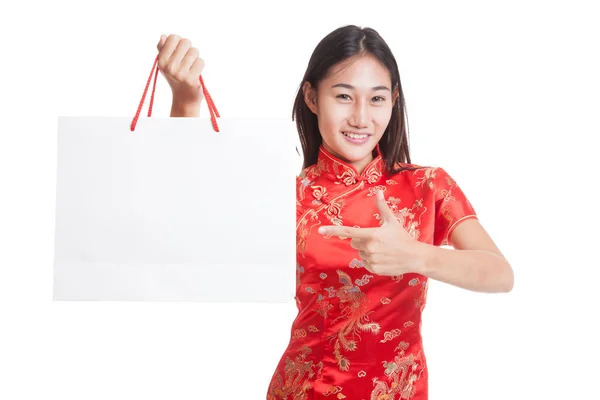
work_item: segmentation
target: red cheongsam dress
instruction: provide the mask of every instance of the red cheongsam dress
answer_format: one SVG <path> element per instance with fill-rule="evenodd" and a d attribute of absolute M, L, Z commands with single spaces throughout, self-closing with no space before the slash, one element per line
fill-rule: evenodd
<path fill-rule="evenodd" d="M 455 181 L 441 168 L 402 164 L 403 170 L 391 176 L 386 175 L 380 153 L 359 175 L 353 166 L 335 157 L 321 147 L 317 163 L 303 170 L 297 179 L 297 282 L 296 298 L 298 314 L 292 325 L 290 342 L 273 375 L 267 393 L 267 399 L 306 400 L 314 399 L 385 400 L 405 399 L 424 400 L 428 399 L 428 375 L 421 335 L 421 316 L 425 305 L 428 283 L 427 277 L 413 272 L 398 276 L 378 276 L 365 269 L 357 251 L 350 246 L 350 239 L 323 236 L 316 231 L 322 225 L 340 225 L 356 227 L 376 227 L 381 224 L 375 193 L 383 189 L 389 207 L 414 239 L 438 246 L 448 244 L 450 234 L 461 221 L 476 217 L 475 211 Z"/>

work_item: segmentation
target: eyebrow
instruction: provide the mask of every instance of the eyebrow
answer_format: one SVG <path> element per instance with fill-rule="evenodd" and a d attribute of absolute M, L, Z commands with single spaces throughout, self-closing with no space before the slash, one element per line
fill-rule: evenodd
<path fill-rule="evenodd" d="M 333 85 L 332 88 L 340 87 L 352 90 L 353 90 L 357 89 L 353 86 L 348 84 L 340 83 L 339 84 Z M 391 91 L 388 87 L 384 86 L 376 86 L 371 89 L 375 91 L 380 90 L 384 90 Z"/>

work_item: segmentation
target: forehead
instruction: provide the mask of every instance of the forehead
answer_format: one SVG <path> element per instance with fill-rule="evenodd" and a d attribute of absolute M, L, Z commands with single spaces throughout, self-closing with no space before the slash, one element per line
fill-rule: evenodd
<path fill-rule="evenodd" d="M 356 86 L 369 85 L 391 85 L 391 79 L 390 74 L 387 69 L 377 58 L 369 54 L 353 57 L 332 67 L 328 75 L 323 81 L 331 84 L 341 83 L 356 84 Z"/>

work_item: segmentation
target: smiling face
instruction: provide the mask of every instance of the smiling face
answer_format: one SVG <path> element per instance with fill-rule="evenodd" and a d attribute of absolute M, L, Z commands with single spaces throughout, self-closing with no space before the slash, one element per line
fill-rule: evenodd
<path fill-rule="evenodd" d="M 392 91 L 392 84 L 389 71 L 371 54 L 352 58 L 340 65 L 333 67 L 331 73 L 317 85 L 316 91 L 307 81 L 303 87 L 304 99 L 311 111 L 317 115 L 319 128 L 324 148 L 333 155 L 355 167 L 359 173 L 373 160 L 372 152 L 386 130 L 391 117 L 393 105 L 398 95 L 397 90 Z"/>

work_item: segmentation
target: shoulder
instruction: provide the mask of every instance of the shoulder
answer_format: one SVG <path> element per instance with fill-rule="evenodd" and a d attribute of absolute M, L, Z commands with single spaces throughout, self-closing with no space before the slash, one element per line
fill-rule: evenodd
<path fill-rule="evenodd" d="M 431 165 L 427 165 L 411 163 L 395 163 L 395 172 L 388 177 L 393 179 L 397 178 L 406 179 L 412 179 L 433 178 L 439 175 L 447 175 L 444 169 L 438 166 Z"/>
<path fill-rule="evenodd" d="M 296 184 L 299 185 L 303 183 L 301 182 L 305 182 L 310 180 L 312 174 L 310 173 L 311 169 L 311 167 L 306 167 L 308 168 L 303 168 L 297 176 L 296 174 Z"/>
<path fill-rule="evenodd" d="M 395 168 L 397 172 L 390 175 L 388 179 L 396 182 L 405 184 L 417 189 L 422 189 L 432 191 L 437 191 L 450 188 L 455 187 L 456 183 L 446 169 L 438 165 L 429 165 L 410 163 L 397 163 Z"/>
<path fill-rule="evenodd" d="M 298 175 L 296 176 L 296 180 L 298 185 L 302 183 L 302 182 L 306 182 L 313 181 L 319 174 L 319 168 L 318 164 L 314 164 L 312 165 L 302 169 Z"/>

